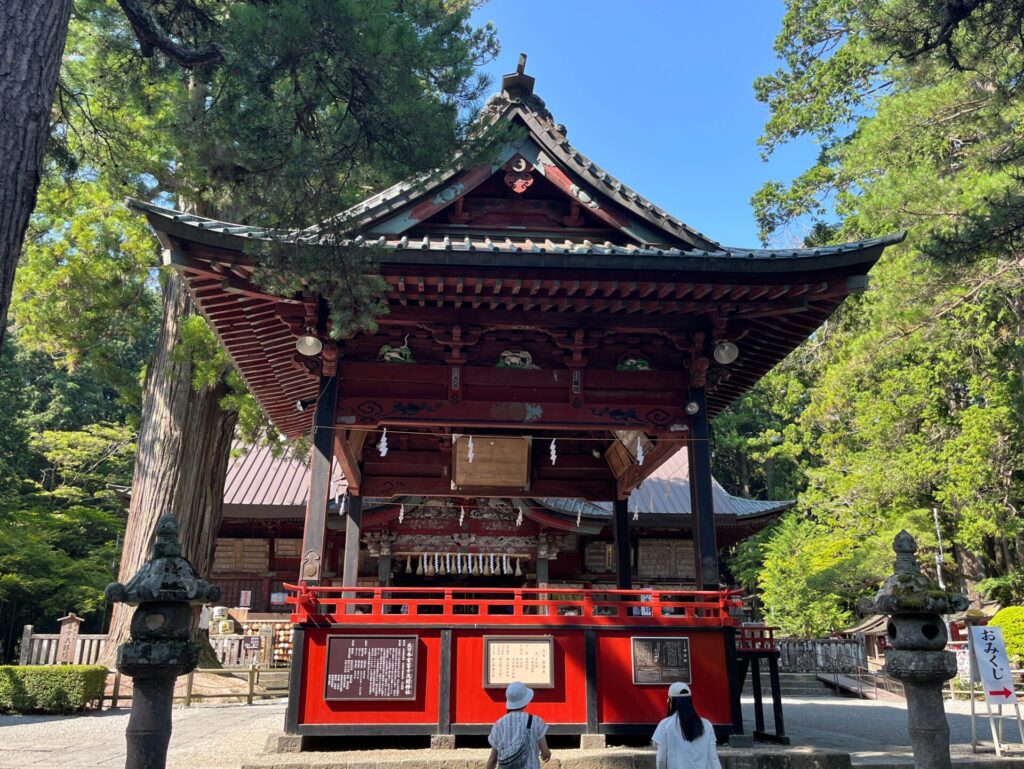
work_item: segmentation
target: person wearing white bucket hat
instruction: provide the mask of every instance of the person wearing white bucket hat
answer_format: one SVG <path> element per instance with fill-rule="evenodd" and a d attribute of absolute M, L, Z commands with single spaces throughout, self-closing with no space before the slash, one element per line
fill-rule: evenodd
<path fill-rule="evenodd" d="M 527 713 L 525 709 L 534 697 L 533 690 L 521 682 L 511 682 L 506 689 L 506 703 L 507 713 L 494 724 L 487 738 L 491 749 L 485 769 L 539 769 L 539 758 L 546 762 L 552 757 L 546 742 L 547 725 L 540 717 Z"/>
<path fill-rule="evenodd" d="M 659 723 L 651 740 L 657 748 L 656 769 L 721 769 L 713 726 L 708 720 L 701 718 L 693 706 L 691 690 L 688 684 L 676 681 L 668 689 L 668 716 Z"/>

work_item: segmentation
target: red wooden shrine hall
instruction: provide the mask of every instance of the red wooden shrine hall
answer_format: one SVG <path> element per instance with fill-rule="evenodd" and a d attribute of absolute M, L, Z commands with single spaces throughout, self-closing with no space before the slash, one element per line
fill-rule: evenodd
<path fill-rule="evenodd" d="M 698 700 L 720 732 L 741 731 L 732 595 L 720 589 L 708 431 L 710 421 L 816 329 L 849 294 L 866 289 L 868 269 L 901 234 L 817 249 L 728 249 L 648 202 L 573 148 L 520 67 L 483 110 L 482 125 L 512 123 L 515 136 L 486 164 L 465 163 L 396 185 L 320 225 L 297 231 L 271 231 L 137 203 L 161 238 L 166 262 L 176 268 L 267 416 L 289 437 L 311 435 L 313 445 L 299 575 L 291 597 L 297 636 L 287 729 L 300 734 L 445 733 L 479 730 L 500 711 L 502 682 L 513 677 L 538 684 L 537 707 L 556 732 L 639 731 L 654 727 L 670 680 L 692 680 Z M 629 564 L 629 497 L 661 464 L 683 450 L 689 466 L 696 590 L 665 593 L 632 589 L 630 568 L 617 569 L 615 590 L 553 593 L 542 576 L 518 589 L 436 588 L 423 595 L 402 587 L 356 588 L 364 499 L 557 500 L 611 504 L 617 564 Z M 269 295 L 253 278 L 255 255 L 268 242 L 335 257 L 340 248 L 369 257 L 382 278 L 387 309 L 374 332 L 335 340 L 323 298 L 311 293 Z M 325 585 L 324 560 L 332 472 L 336 462 L 347 482 L 341 588 Z M 509 551 L 483 553 L 471 540 L 454 537 L 440 558 L 476 573 L 491 574 Z"/>

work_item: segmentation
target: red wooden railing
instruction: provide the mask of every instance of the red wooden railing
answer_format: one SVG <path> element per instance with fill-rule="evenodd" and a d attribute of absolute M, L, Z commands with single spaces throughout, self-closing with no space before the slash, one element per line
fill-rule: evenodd
<path fill-rule="evenodd" d="M 291 621 L 304 624 L 459 625 L 489 624 L 521 626 L 540 625 L 664 625 L 706 627 L 738 626 L 740 621 L 729 612 L 741 606 L 738 590 L 713 591 L 568 589 L 559 587 L 537 588 L 446 588 L 428 587 L 356 588 L 288 585 L 288 603 L 294 607 Z"/>
<path fill-rule="evenodd" d="M 736 641 L 736 652 L 774 652 L 779 650 L 774 637 L 775 628 L 763 625 L 742 625 L 737 632 Z"/>

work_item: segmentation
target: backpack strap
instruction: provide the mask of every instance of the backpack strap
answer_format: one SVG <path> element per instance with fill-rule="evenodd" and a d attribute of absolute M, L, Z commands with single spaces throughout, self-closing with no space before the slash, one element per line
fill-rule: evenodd
<path fill-rule="evenodd" d="M 528 718 L 526 726 L 526 731 L 530 731 L 532 724 L 533 714 L 528 714 Z"/>

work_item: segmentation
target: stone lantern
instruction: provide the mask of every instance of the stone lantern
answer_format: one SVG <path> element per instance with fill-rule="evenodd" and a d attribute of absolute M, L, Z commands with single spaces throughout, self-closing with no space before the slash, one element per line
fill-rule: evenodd
<path fill-rule="evenodd" d="M 137 606 L 130 627 L 130 640 L 118 649 L 116 666 L 121 673 L 133 679 L 132 709 L 126 732 L 127 748 L 125 769 L 162 769 L 166 763 L 166 755 L 171 733 L 171 709 L 176 678 L 193 670 L 198 662 L 199 647 L 190 640 L 192 625 L 192 606 L 214 602 L 220 598 L 220 588 L 197 578 L 193 566 L 181 556 L 177 524 L 172 514 L 166 513 L 157 522 L 151 556 L 127 584 L 110 583 L 105 590 L 107 600 Z"/>
<path fill-rule="evenodd" d="M 888 614 L 887 635 L 892 649 L 886 652 L 886 672 L 903 683 L 908 707 L 908 728 L 917 769 L 947 769 L 951 766 L 949 750 L 949 727 L 945 715 L 942 694 L 943 683 L 953 677 L 957 672 L 955 654 L 946 650 L 947 630 L 941 615 L 965 610 L 969 602 L 965 596 L 941 590 L 936 582 L 921 573 L 916 553 L 916 542 L 908 532 L 902 531 L 894 538 L 893 549 L 896 554 L 894 573 L 885 582 L 873 600 L 863 599 L 859 607 L 861 614 Z"/>

